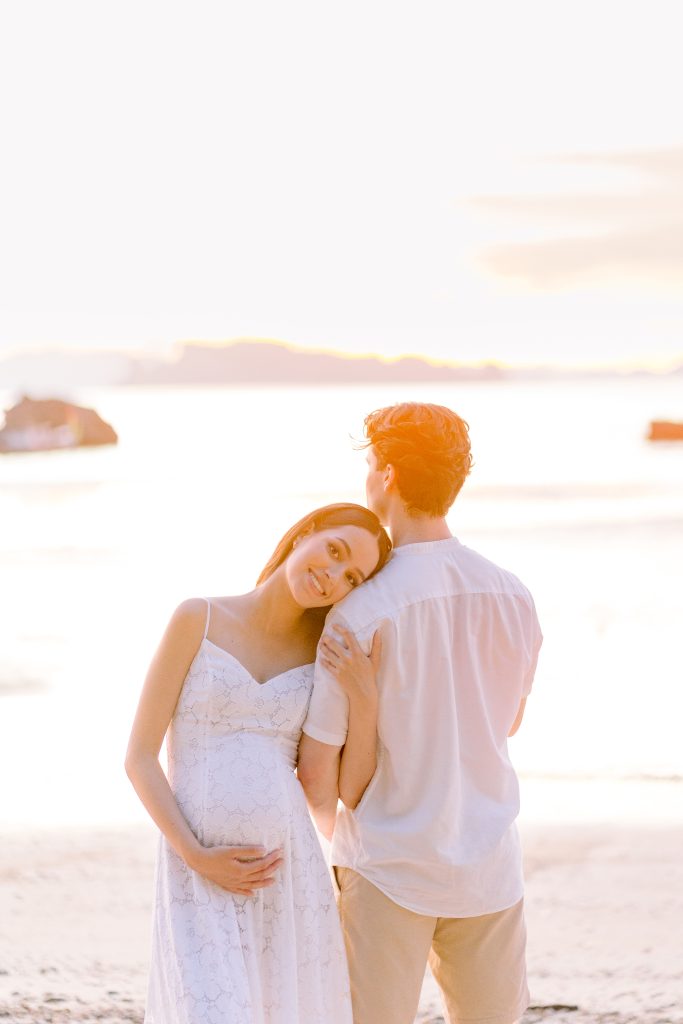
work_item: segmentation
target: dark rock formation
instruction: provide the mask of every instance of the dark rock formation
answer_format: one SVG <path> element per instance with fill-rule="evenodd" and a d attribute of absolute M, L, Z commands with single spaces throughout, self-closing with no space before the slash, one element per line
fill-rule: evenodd
<path fill-rule="evenodd" d="M 114 429 L 93 410 L 57 399 L 34 400 L 24 395 L 16 405 L 5 411 L 5 424 L 0 433 L 0 453 L 28 451 L 41 451 L 116 443 L 118 438 Z"/>

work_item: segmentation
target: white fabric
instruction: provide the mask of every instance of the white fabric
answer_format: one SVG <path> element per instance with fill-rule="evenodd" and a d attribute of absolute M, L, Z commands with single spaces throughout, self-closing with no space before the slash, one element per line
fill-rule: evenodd
<path fill-rule="evenodd" d="M 341 622 L 354 633 L 367 653 L 375 630 L 381 630 L 382 654 L 379 673 L 378 768 L 355 812 L 340 809 L 332 844 L 332 863 L 356 870 L 401 906 L 428 916 L 465 917 L 493 913 L 514 905 L 523 895 L 521 856 L 515 821 L 519 808 L 518 782 L 508 755 L 507 736 L 523 697 L 529 694 L 542 638 L 531 595 L 517 578 L 453 539 L 397 547 L 386 568 L 331 610 L 326 626 Z M 315 672 L 314 690 L 303 732 L 324 743 L 339 746 L 346 741 L 349 702 L 338 684 L 318 662 Z"/>
<path fill-rule="evenodd" d="M 249 898 L 230 894 L 189 869 L 161 837 L 157 871 L 151 973 L 145 1023 L 154 1024 L 352 1024 L 348 977 L 343 942 L 329 873 L 293 767 L 312 686 L 313 665 L 292 669 L 260 685 L 234 657 L 204 638 L 186 678 L 167 738 L 170 783 L 184 816 L 204 846 L 263 844 L 269 851 L 282 846 L 285 860 L 274 885 Z"/>

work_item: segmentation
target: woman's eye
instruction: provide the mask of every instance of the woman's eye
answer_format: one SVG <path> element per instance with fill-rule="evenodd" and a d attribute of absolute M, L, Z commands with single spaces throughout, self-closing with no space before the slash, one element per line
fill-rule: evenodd
<path fill-rule="evenodd" d="M 351 574 L 347 574 L 347 581 L 351 587 L 354 587 L 358 585 L 358 581 L 356 577 Z"/>
<path fill-rule="evenodd" d="M 331 542 L 328 546 L 328 548 L 333 557 L 338 558 L 339 554 L 338 548 L 333 544 Z"/>

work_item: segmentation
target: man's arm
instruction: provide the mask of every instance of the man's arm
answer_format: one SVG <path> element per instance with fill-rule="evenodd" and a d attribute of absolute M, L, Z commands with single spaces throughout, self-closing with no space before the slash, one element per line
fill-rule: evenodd
<path fill-rule="evenodd" d="M 299 747 L 297 774 L 304 790 L 309 808 L 319 830 L 330 841 L 334 830 L 339 792 L 339 771 L 341 746 L 335 746 L 318 741 L 303 732 Z"/>
<path fill-rule="evenodd" d="M 532 598 L 528 595 L 530 606 L 530 614 L 528 619 L 527 642 L 528 666 L 522 684 L 522 698 L 519 705 L 516 716 L 507 735 L 512 737 L 519 729 L 522 723 L 527 699 L 532 688 L 535 673 L 540 649 L 543 642 L 543 638 Z"/>
<path fill-rule="evenodd" d="M 511 737 L 516 733 L 521 725 L 524 715 L 527 697 L 521 699 L 521 701 L 514 721 L 509 731 L 508 736 Z"/>

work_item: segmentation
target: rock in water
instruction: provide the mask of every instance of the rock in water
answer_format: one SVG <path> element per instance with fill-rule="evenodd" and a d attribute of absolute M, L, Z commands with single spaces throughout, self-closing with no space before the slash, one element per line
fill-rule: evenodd
<path fill-rule="evenodd" d="M 117 443 L 118 437 L 113 428 L 100 417 L 96 411 L 57 399 L 47 399 L 35 400 L 24 395 L 17 404 L 5 411 L 5 424 L 0 433 L 0 453 L 40 451 Z"/>
<path fill-rule="evenodd" d="M 652 421 L 647 439 L 653 441 L 683 440 L 683 422 L 661 421 Z"/>

